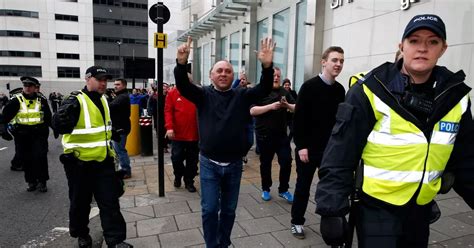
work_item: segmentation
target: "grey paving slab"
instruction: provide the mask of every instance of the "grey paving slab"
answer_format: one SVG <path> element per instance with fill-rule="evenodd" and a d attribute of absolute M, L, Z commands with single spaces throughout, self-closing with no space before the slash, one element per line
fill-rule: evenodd
<path fill-rule="evenodd" d="M 265 217 L 267 218 L 263 218 L 248 220 L 240 221 L 238 222 L 241 227 L 245 230 L 245 232 L 251 235 L 261 234 L 270 232 L 283 230 L 287 229 L 272 217 Z"/>
<path fill-rule="evenodd" d="M 438 205 L 439 208 L 441 212 L 441 217 L 450 217 L 450 216 L 458 214 L 458 212 L 450 208 L 446 208 L 448 207 Z"/>
<path fill-rule="evenodd" d="M 235 222 L 233 227 L 231 235 L 231 239 L 236 238 L 244 237 L 248 236 L 248 235 L 242 227 L 236 222 Z"/>
<path fill-rule="evenodd" d="M 125 208 L 135 207 L 135 196 L 123 196 L 119 198 L 120 206 L 122 209 Z"/>
<path fill-rule="evenodd" d="M 277 196 L 278 198 L 273 200 L 274 203 L 277 204 L 288 212 L 291 212 L 292 204 L 289 203 L 285 200 Z"/>
<path fill-rule="evenodd" d="M 134 222 L 143 220 L 150 219 L 154 218 L 154 216 L 150 216 L 133 213 L 122 210 L 122 214 L 125 220 L 125 222 Z"/>
<path fill-rule="evenodd" d="M 176 215 L 174 216 L 179 230 L 183 230 L 188 229 L 197 228 L 202 226 L 202 219 L 201 214 L 202 213 L 199 212 L 195 213 L 191 213 Z"/>
<path fill-rule="evenodd" d="M 135 204 L 137 207 L 140 206 L 148 206 L 155 205 L 161 203 L 165 203 L 170 202 L 170 199 L 167 197 L 159 197 L 158 195 L 154 194 L 144 194 L 146 195 L 141 195 L 135 196 Z"/>
<path fill-rule="evenodd" d="M 256 247 L 265 248 L 272 248 L 283 247 L 283 246 L 276 238 L 269 234 L 261 234 L 263 235 L 249 236 L 250 237 L 237 238 L 232 240 L 232 244 L 237 248 L 247 248 L 252 247 L 252 248 Z"/>
<path fill-rule="evenodd" d="M 129 222 L 131 223 L 126 223 L 126 233 L 127 231 L 126 235 L 127 239 L 134 238 L 138 237 L 137 236 L 137 233 L 136 222 Z"/>
<path fill-rule="evenodd" d="M 135 247 L 144 248 L 161 248 L 161 246 L 158 240 L 158 238 L 156 235 L 154 236 L 141 237 L 132 239 L 125 240 Z"/>
<path fill-rule="evenodd" d="M 178 230 L 173 216 L 168 216 L 170 217 L 155 218 L 146 220 L 138 221 L 137 224 L 137 232 L 139 237 L 143 236 L 147 236 L 159 234 L 164 233 L 173 232 Z"/>
<path fill-rule="evenodd" d="M 177 202 L 184 201 L 192 199 L 200 199 L 200 198 L 199 194 L 195 193 L 191 193 L 187 191 L 176 191 L 172 192 L 167 192 L 166 198 L 169 199 L 169 202 Z"/>
<path fill-rule="evenodd" d="M 262 203 L 255 205 L 248 206 L 244 207 L 250 212 L 250 214 L 256 218 L 259 218 L 271 216 L 275 216 L 287 213 L 287 211 L 277 204 L 269 202 L 265 202 L 267 203 Z"/>
<path fill-rule="evenodd" d="M 447 194 L 438 194 L 435 199 L 436 199 L 436 201 L 440 200 L 447 199 L 455 197 L 459 197 L 459 196 L 454 190 L 450 190 Z"/>
<path fill-rule="evenodd" d="M 437 200 L 438 205 L 440 205 L 453 210 L 457 212 L 455 213 L 459 213 L 471 211 L 471 209 L 461 198 L 457 197 L 453 198 L 451 198 L 438 201 Z"/>
<path fill-rule="evenodd" d="M 465 236 L 449 240 L 441 242 L 440 244 L 444 246 L 442 247 L 450 247 L 469 248 L 474 247 L 474 235 L 468 235 L 466 236 Z"/>
<path fill-rule="evenodd" d="M 251 193 L 256 193 L 261 192 L 259 191 L 261 190 L 252 184 L 248 184 L 244 185 L 241 185 L 240 190 L 240 194 Z"/>
<path fill-rule="evenodd" d="M 191 212 L 190 208 L 186 202 L 173 202 L 169 203 L 165 203 L 161 204 L 153 205 L 154 212 L 157 217 L 169 216 L 178 214 L 182 214 Z"/>
<path fill-rule="evenodd" d="M 204 243 L 204 240 L 199 230 L 197 229 L 190 229 L 192 230 L 187 230 L 170 233 L 162 234 L 159 235 L 160 242 L 163 247 L 168 247 L 172 248 L 176 247 L 185 247 Z"/>
<path fill-rule="evenodd" d="M 290 229 L 285 230 L 276 232 L 272 232 L 272 235 L 281 243 L 286 247 L 307 247 L 313 245 L 324 244 L 323 240 L 320 236 L 310 229 L 306 228 L 308 229 L 305 229 L 305 239 L 298 239 L 294 237 L 291 233 Z"/>
<path fill-rule="evenodd" d="M 454 219 L 450 217 L 443 217 L 435 223 L 431 225 L 431 228 L 445 235 L 456 238 L 459 237 L 467 235 L 474 234 L 474 226 L 472 226 L 458 220 Z"/>
<path fill-rule="evenodd" d="M 236 216 L 235 221 L 240 221 L 244 220 L 253 219 L 253 217 L 249 212 L 248 210 L 243 207 L 237 207 L 236 212 Z"/>
<path fill-rule="evenodd" d="M 192 212 L 200 212 L 202 211 L 201 206 L 200 199 L 194 199 L 192 200 L 187 200 L 188 205 L 190 208 Z"/>
<path fill-rule="evenodd" d="M 467 224 L 474 226 L 474 211 L 470 211 L 470 212 L 463 213 L 451 216 L 450 217 L 458 220 Z"/>
<path fill-rule="evenodd" d="M 142 207 L 138 207 L 123 209 L 122 211 L 146 216 L 151 217 L 155 217 L 155 214 L 152 206 L 144 206 Z"/>
<path fill-rule="evenodd" d="M 238 206 L 242 207 L 245 206 L 249 206 L 258 204 L 258 203 L 249 193 L 245 193 L 243 194 L 239 194 L 238 205 Z"/>
<path fill-rule="evenodd" d="M 283 225 L 287 227 L 290 227 L 291 225 L 291 214 L 289 213 L 281 215 L 275 216 L 273 217 Z M 305 217 L 306 221 L 305 221 L 304 225 L 307 226 L 320 223 L 320 219 L 317 215 L 309 213 L 306 212 Z"/>
<path fill-rule="evenodd" d="M 316 233 L 321 236 L 320 229 L 320 225 L 318 224 L 315 224 L 307 226 L 306 230 L 307 228 L 308 230 L 308 228 L 315 232 Z"/>
<path fill-rule="evenodd" d="M 430 229 L 429 240 L 429 244 L 434 244 L 439 243 L 446 240 L 450 239 L 452 238 L 448 236 L 438 232 L 432 229 Z"/>

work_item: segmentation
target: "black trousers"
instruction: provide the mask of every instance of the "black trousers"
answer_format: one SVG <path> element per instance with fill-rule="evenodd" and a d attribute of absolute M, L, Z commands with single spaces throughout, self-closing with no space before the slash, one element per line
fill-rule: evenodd
<path fill-rule="evenodd" d="M 270 191 L 272 184 L 271 170 L 272 168 L 272 161 L 275 154 L 277 154 L 278 158 L 278 162 L 280 166 L 279 179 L 279 186 L 278 190 L 280 194 L 289 190 L 289 182 L 291 171 L 292 160 L 290 143 L 286 134 L 280 135 L 271 135 L 265 136 L 257 134 L 257 144 L 259 148 L 260 156 L 260 171 L 262 183 L 262 191 Z"/>
<path fill-rule="evenodd" d="M 46 182 L 49 178 L 47 154 L 48 150 L 48 130 L 36 130 L 32 129 L 31 131 L 22 131 L 17 133 L 15 137 L 16 151 L 14 159 L 11 163 L 14 163 L 16 157 L 18 156 L 20 164 L 23 164 L 25 180 L 28 183 Z"/>
<path fill-rule="evenodd" d="M 18 138 L 14 137 L 15 151 L 15 153 L 13 159 L 12 158 L 11 163 L 12 167 L 17 167 L 15 168 L 22 167 L 23 167 L 23 162 L 19 156 L 18 153 Z"/>
<path fill-rule="evenodd" d="M 64 166 L 68 181 L 70 205 L 69 215 L 70 221 L 70 235 L 73 237 L 85 236 L 89 234 L 89 230 L 88 226 L 89 222 L 90 205 L 92 200 L 93 195 L 100 210 L 100 216 L 105 242 L 109 245 L 113 245 L 121 242 L 126 239 L 126 224 L 120 211 L 119 198 L 119 187 L 121 187 L 119 179 L 115 174 L 115 168 L 112 157 L 102 162 L 86 162 L 78 161 L 75 163 L 65 163 Z"/>
<path fill-rule="evenodd" d="M 300 159 L 297 151 L 295 149 L 295 156 L 296 166 L 297 178 L 294 195 L 294 199 L 291 210 L 291 223 L 297 225 L 303 225 L 305 221 L 304 215 L 306 211 L 310 195 L 310 189 L 316 169 L 319 168 L 322 159 L 323 153 L 321 152 L 315 152 L 309 151 L 308 154 L 310 163 L 303 163 Z"/>
<path fill-rule="evenodd" d="M 184 181 L 186 185 L 194 183 L 194 178 L 197 174 L 197 170 L 198 158 L 199 154 L 198 141 L 177 141 L 173 140 L 172 143 L 171 157 L 175 178 L 180 180 L 184 175 Z"/>
<path fill-rule="evenodd" d="M 431 210 L 430 205 L 420 206 L 415 203 L 410 203 L 405 206 L 400 207 L 396 206 L 390 206 L 382 203 L 374 204 L 377 200 L 373 199 L 369 201 L 362 199 L 357 207 L 356 226 L 358 241 L 358 247 L 363 248 L 374 248 L 378 247 L 391 248 L 424 248 L 428 246 L 429 230 L 429 221 Z"/>

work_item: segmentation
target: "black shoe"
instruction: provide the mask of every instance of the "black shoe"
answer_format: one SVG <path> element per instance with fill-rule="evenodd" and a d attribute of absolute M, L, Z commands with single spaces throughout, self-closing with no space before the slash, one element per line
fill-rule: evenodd
<path fill-rule="evenodd" d="M 129 244 L 125 242 L 121 242 L 121 243 L 113 245 L 110 245 L 107 247 L 112 248 L 133 248 L 133 245 Z"/>
<path fill-rule="evenodd" d="M 27 191 L 30 192 L 35 191 L 37 188 L 37 183 L 28 183 L 28 186 Z"/>
<path fill-rule="evenodd" d="M 44 193 L 48 191 L 47 187 L 46 182 L 40 182 L 38 185 L 38 191 Z"/>
<path fill-rule="evenodd" d="M 181 187 L 181 179 L 179 178 L 175 178 L 174 183 L 174 187 L 178 188 Z"/>
<path fill-rule="evenodd" d="M 78 242 L 79 248 L 92 248 L 92 239 L 90 235 L 88 235 L 84 237 L 78 237 Z"/>
<path fill-rule="evenodd" d="M 23 167 L 21 165 L 17 166 L 13 166 L 13 165 L 10 167 L 11 171 L 24 171 Z"/>
<path fill-rule="evenodd" d="M 186 185 L 185 186 L 185 187 L 188 191 L 192 193 L 196 192 L 196 189 L 194 185 L 192 184 L 188 184 Z"/>

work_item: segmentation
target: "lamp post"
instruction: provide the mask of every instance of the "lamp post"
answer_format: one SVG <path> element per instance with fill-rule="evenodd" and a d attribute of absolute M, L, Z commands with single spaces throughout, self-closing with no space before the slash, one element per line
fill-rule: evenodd
<path fill-rule="evenodd" d="M 119 63 L 119 77 L 123 77 L 122 74 L 122 70 L 121 55 L 121 48 L 122 42 L 121 40 L 117 40 L 116 43 L 118 47 L 118 51 Z"/>

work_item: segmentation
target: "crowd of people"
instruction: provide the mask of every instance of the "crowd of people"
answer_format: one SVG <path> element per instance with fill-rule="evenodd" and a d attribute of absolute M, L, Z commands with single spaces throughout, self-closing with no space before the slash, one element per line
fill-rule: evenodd
<path fill-rule="evenodd" d="M 211 86 L 194 85 L 188 60 L 192 47 L 192 38 L 177 48 L 175 73 L 176 87 L 163 83 L 163 95 L 159 97 L 155 85 L 148 91 L 134 89 L 129 96 L 126 79 L 115 79 L 115 90 L 107 93 L 107 81 L 113 79 L 104 67 L 92 66 L 86 71 L 84 88 L 71 93 L 61 102 L 62 94 L 52 92 L 49 97 L 54 115 L 50 111 L 46 98 L 39 93 L 39 81 L 31 77 L 22 77 L 23 91 L 13 96 L 3 109 L 3 117 L 8 131 L 3 133 L 3 138 L 10 139 L 12 132 L 29 191 L 46 192 L 48 176 L 47 153 L 47 138 L 51 127 L 56 138 L 61 134 L 64 151 L 60 158 L 68 180 L 70 204 L 70 236 L 78 238 L 79 247 L 91 247 L 92 242 L 87 225 L 92 195 L 98 203 L 106 243 L 110 247 L 133 247 L 126 243 L 126 225 L 121 213 L 118 199 L 123 193 L 122 180 L 133 176 L 125 144 L 130 128 L 130 104 L 139 104 L 141 115 L 153 115 L 155 128 L 161 128 L 168 141 L 160 149 L 167 149 L 170 142 L 175 187 L 180 188 L 183 181 L 186 191 L 197 192 L 194 181 L 199 172 L 203 230 L 206 247 L 228 247 L 236 215 L 241 178 L 247 154 L 254 143 L 259 157 L 261 181 L 261 200 L 272 200 L 272 162 L 276 153 L 279 166 L 278 195 L 292 205 L 289 230 L 295 238 L 304 239 L 305 215 L 315 172 L 319 178 L 315 197 L 317 214 L 321 215 L 321 234 L 327 245 L 334 246 L 350 246 L 356 228 L 359 247 L 428 247 L 429 225 L 439 219 L 440 211 L 434 199 L 436 195 L 453 189 L 474 209 L 474 124 L 470 110 L 469 87 L 464 83 L 465 75 L 462 71 L 454 72 L 436 64 L 448 47 L 445 24 L 439 16 L 426 14 L 413 17 L 407 25 L 402 36 L 396 61 L 384 63 L 376 68 L 354 76 L 348 94 L 337 78 L 344 67 L 344 49 L 337 46 L 329 46 L 321 55 L 321 73 L 303 83 L 297 94 L 288 78 L 282 81 L 281 69 L 273 65 L 273 55 L 276 45 L 271 38 L 263 38 L 256 55 L 262 66 L 259 84 L 251 85 L 244 71 L 234 80 L 233 66 L 226 60 L 215 62 L 210 71 Z M 158 97 L 165 98 L 163 127 L 157 127 L 157 102 Z M 290 178 L 293 159 L 292 154 L 296 157 L 296 189 L 290 190 Z M 294 154 L 290 145 L 293 138 L 295 146 Z"/>

